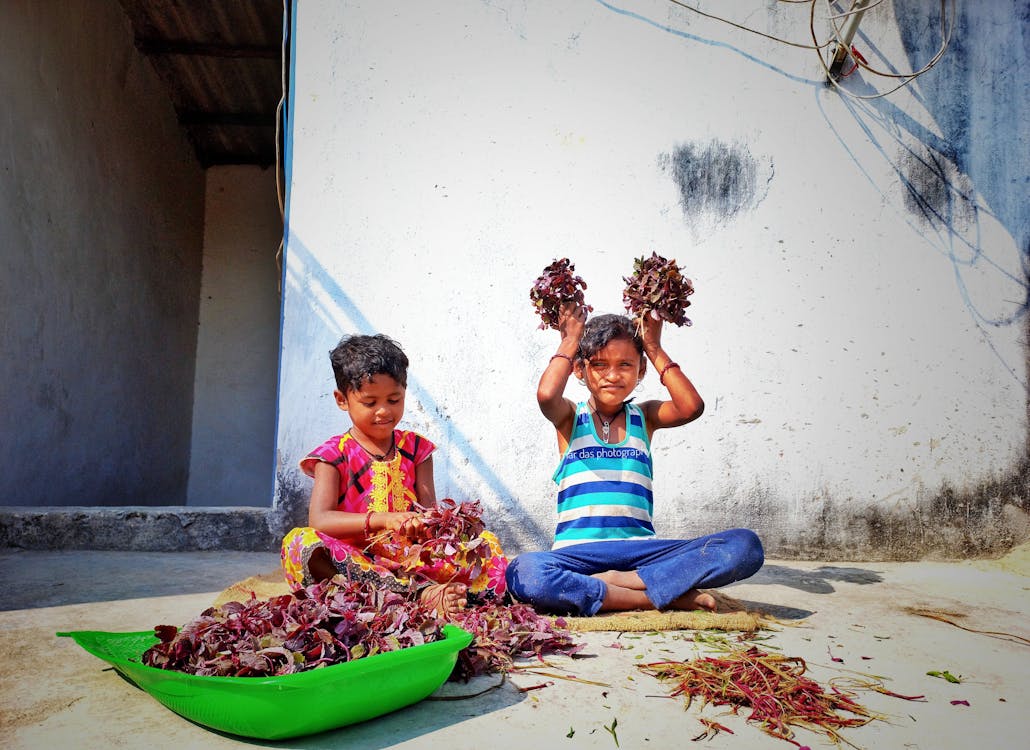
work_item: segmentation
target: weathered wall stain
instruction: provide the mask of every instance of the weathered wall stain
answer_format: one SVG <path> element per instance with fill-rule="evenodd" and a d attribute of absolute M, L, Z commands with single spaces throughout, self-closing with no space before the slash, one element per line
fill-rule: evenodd
<path fill-rule="evenodd" d="M 917 498 L 903 506 L 888 508 L 863 504 L 852 498 L 842 499 L 829 494 L 812 499 L 811 523 L 798 534 L 767 534 L 762 537 L 768 555 L 791 558 L 834 561 L 857 560 L 910 561 L 924 559 L 952 560 L 1001 555 L 1030 537 L 1030 461 L 1026 461 L 1010 476 L 983 483 L 967 490 L 959 490 L 946 483 L 931 495 Z"/>
<path fill-rule="evenodd" d="M 707 213 L 723 221 L 728 221 L 740 213 L 755 206 L 765 195 L 765 187 L 771 177 L 771 163 L 761 164 L 743 144 L 727 144 L 717 139 L 705 144 L 697 143 L 678 146 L 671 154 L 660 154 L 658 161 L 659 167 L 672 177 L 680 192 L 680 205 L 687 220 L 694 220 Z"/>
<path fill-rule="evenodd" d="M 958 169 L 953 160 L 945 155 L 926 150 L 922 153 L 906 152 L 899 159 L 903 177 L 904 194 L 903 198 L 905 207 L 923 223 L 937 229 L 959 231 L 971 225 L 976 219 L 976 207 L 972 200 L 973 188 L 970 179 Z"/>
<path fill-rule="evenodd" d="M 276 473 L 276 498 L 275 503 L 267 519 L 270 531 L 275 539 L 281 539 L 290 529 L 307 525 L 309 497 L 310 488 L 304 486 L 304 479 L 298 470 L 279 468 Z"/>

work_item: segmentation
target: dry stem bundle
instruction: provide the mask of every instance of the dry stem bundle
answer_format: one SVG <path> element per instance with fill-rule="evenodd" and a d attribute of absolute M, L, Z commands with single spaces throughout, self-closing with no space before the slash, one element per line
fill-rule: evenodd
<path fill-rule="evenodd" d="M 755 722 L 768 734 L 800 746 L 794 739 L 793 727 L 801 727 L 825 734 L 835 742 L 845 741 L 838 732 L 842 728 L 862 726 L 877 718 L 855 700 L 853 695 L 832 686 L 827 692 L 817 683 L 804 675 L 808 667 L 802 658 L 766 653 L 754 646 L 745 650 L 736 650 L 719 657 L 705 656 L 688 662 L 670 661 L 640 665 L 641 670 L 662 680 L 675 682 L 672 695 L 686 695 L 688 707 L 696 697 L 706 704 L 731 706 L 734 714 L 742 707 L 752 709 L 747 721 Z"/>

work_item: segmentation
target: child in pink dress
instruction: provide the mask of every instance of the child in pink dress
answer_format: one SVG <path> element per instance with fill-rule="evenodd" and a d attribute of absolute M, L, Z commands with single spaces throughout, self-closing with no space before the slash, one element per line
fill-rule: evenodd
<path fill-rule="evenodd" d="M 506 559 L 495 536 L 486 530 L 480 534 L 491 550 L 486 565 L 480 570 L 470 570 L 443 560 L 401 574 L 401 563 L 390 555 L 399 545 L 382 543 L 402 537 L 414 543 L 421 539 L 423 512 L 436 506 L 432 456 L 436 446 L 421 434 L 396 428 L 404 413 L 408 359 L 397 343 L 383 335 L 345 337 L 330 354 L 337 386 L 334 395 L 338 407 L 349 414 L 352 425 L 346 433 L 330 438 L 300 461 L 301 470 L 315 479 L 309 506 L 309 526 L 291 530 L 282 541 L 281 558 L 287 582 L 295 590 L 340 573 L 377 581 L 383 587 L 416 595 L 443 615 L 463 610 L 467 605 L 499 600 L 505 595 Z"/>

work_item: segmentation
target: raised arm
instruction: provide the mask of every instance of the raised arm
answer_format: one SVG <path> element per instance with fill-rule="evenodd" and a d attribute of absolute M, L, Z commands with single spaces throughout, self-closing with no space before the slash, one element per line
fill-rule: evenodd
<path fill-rule="evenodd" d="M 559 436 L 559 450 L 564 451 L 572 432 L 575 416 L 575 404 L 563 396 L 568 379 L 574 370 L 576 357 L 587 314 L 585 308 L 570 304 L 562 305 L 559 315 L 559 331 L 561 335 L 561 341 L 556 353 L 550 360 L 541 376 L 537 391 L 537 398 L 539 407 L 544 416 L 554 425 Z"/>
<path fill-rule="evenodd" d="M 680 367 L 663 348 L 661 341 L 662 321 L 647 314 L 642 321 L 642 336 L 644 353 L 661 378 L 662 383 L 669 392 L 670 400 L 657 400 L 649 401 L 641 405 L 644 410 L 649 435 L 658 429 L 680 426 L 700 417 L 704 409 L 704 402 L 690 380 Z"/>

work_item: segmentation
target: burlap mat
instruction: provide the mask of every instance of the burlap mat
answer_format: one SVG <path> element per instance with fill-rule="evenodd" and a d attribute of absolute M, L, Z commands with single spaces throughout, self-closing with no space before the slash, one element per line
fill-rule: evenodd
<path fill-rule="evenodd" d="M 214 601 L 213 606 L 217 607 L 229 601 L 247 602 L 252 596 L 260 600 L 291 593 L 281 570 L 276 570 L 247 578 L 233 584 L 220 593 Z"/>
<path fill-rule="evenodd" d="M 717 630 L 753 632 L 762 628 L 770 619 L 760 613 L 747 611 L 743 603 L 719 591 L 707 590 L 716 599 L 717 607 L 715 612 L 702 611 L 647 611 L 641 610 L 613 613 L 599 614 L 592 617 L 564 617 L 569 630 L 579 632 L 596 631 L 641 632 L 672 630 Z"/>
<path fill-rule="evenodd" d="M 748 611 L 741 602 L 719 591 L 707 591 L 715 597 L 717 604 L 717 612 L 695 611 L 691 612 L 673 611 L 660 612 L 652 611 L 634 611 L 596 615 L 592 617 L 564 617 L 568 629 L 577 632 L 597 631 L 640 632 L 671 630 L 719 630 L 753 632 L 761 628 L 765 619 L 762 614 Z M 290 593 L 281 572 L 277 570 L 247 578 L 233 584 L 219 594 L 213 603 L 216 607 L 229 601 L 248 601 L 252 595 L 259 600 Z"/>

